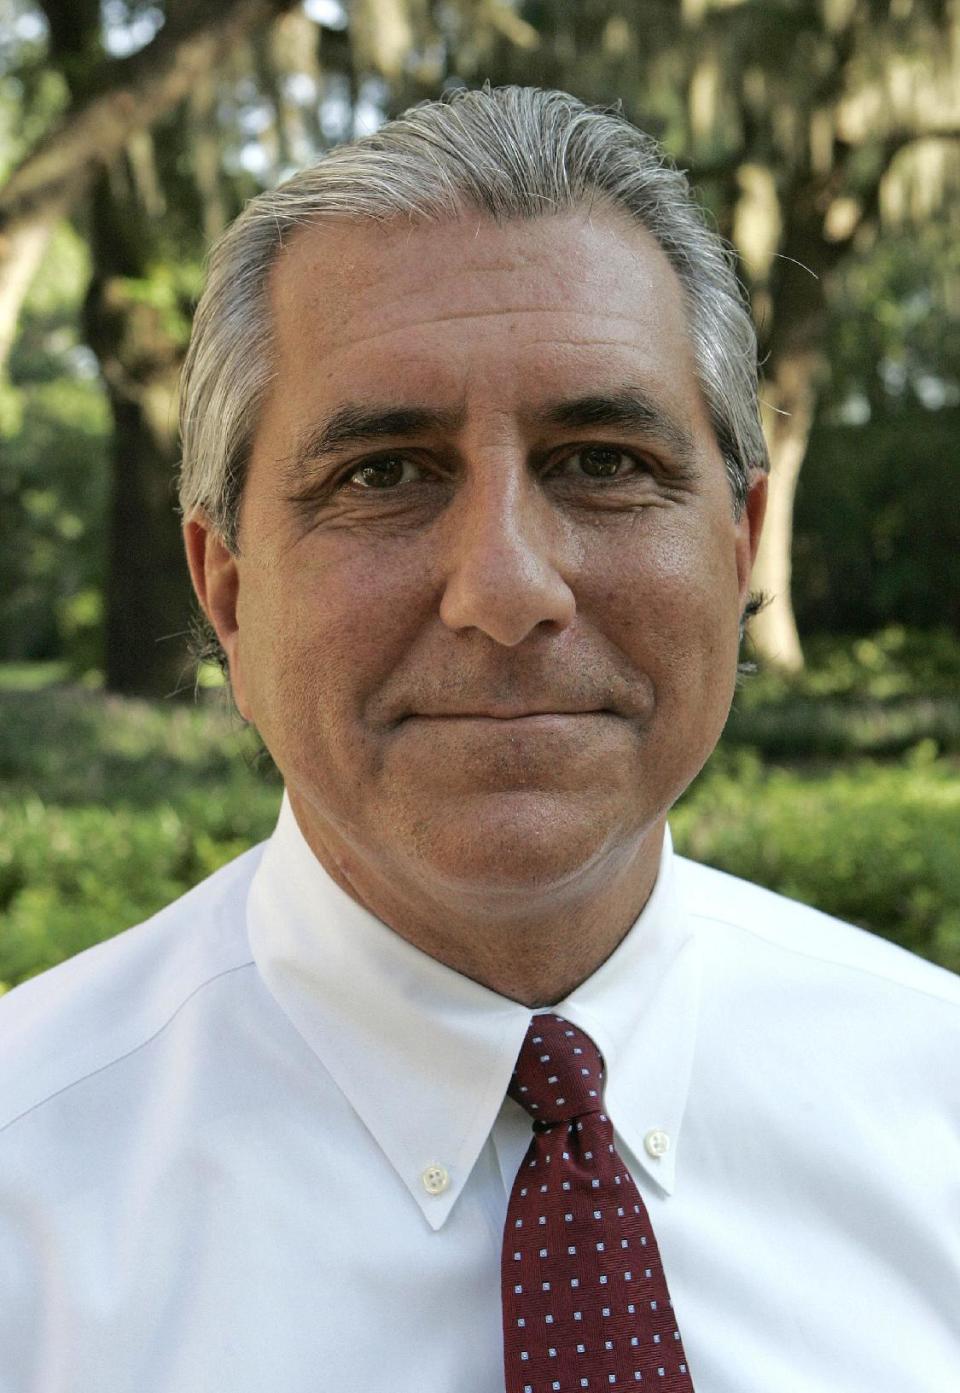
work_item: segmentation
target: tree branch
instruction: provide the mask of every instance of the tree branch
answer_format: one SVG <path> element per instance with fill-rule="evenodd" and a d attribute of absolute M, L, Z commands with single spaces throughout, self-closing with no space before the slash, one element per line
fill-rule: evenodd
<path fill-rule="evenodd" d="M 12 346 L 18 313 L 56 223 L 81 199 L 97 171 L 110 165 L 135 133 L 149 129 L 183 100 L 199 79 L 213 71 L 235 45 L 254 28 L 293 8 L 299 0 L 194 0 L 190 6 L 171 0 L 166 25 L 146 47 L 128 58 L 106 60 L 90 78 L 84 95 L 75 97 L 61 121 L 21 162 L 0 192 L 0 372 Z"/>
<path fill-rule="evenodd" d="M 134 132 L 148 128 L 183 100 L 199 76 L 210 71 L 249 30 L 294 7 L 298 0 L 206 0 L 193 6 L 190 14 L 176 23 L 176 15 L 143 50 L 127 58 L 108 60 L 91 79 L 93 94 L 71 104 L 60 123 L 22 160 L 0 192 L 0 259 L 4 237 L 16 223 L 36 217 L 46 205 L 68 208 L 83 191 L 97 168 L 110 164 Z"/>

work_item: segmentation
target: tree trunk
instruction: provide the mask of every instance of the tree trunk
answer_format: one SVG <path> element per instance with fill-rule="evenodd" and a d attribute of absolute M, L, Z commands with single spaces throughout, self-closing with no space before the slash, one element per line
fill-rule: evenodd
<path fill-rule="evenodd" d="M 764 663 L 790 672 L 802 669 L 804 661 L 791 598 L 791 562 L 794 498 L 813 422 L 817 360 L 812 353 L 796 353 L 779 361 L 761 389 L 763 423 L 771 458 L 771 473 L 766 518 L 753 574 L 753 587 L 763 592 L 769 602 L 750 623 L 750 637 Z"/>
<path fill-rule="evenodd" d="M 51 59 L 67 79 L 72 103 L 59 125 L 15 169 L 0 192 L 0 373 L 12 345 L 18 312 L 55 224 L 95 188 L 90 210 L 94 270 L 84 312 L 87 340 L 98 356 L 114 418 L 113 473 L 105 631 L 105 679 L 109 690 L 166 696 L 182 688 L 190 670 L 185 640 L 191 614 L 191 598 L 175 506 L 176 392 L 186 335 L 179 332 L 177 308 L 154 295 L 148 276 L 162 196 L 148 135 L 253 29 L 292 8 L 297 0 L 167 0 L 165 25 L 151 43 L 130 58 L 114 60 L 101 57 L 99 0 L 41 0 L 51 30 Z"/>
<path fill-rule="evenodd" d="M 34 276 L 42 260 L 54 228 L 63 211 L 61 205 L 49 204 L 45 216 L 40 216 L 11 230 L 6 236 L 0 235 L 0 336 L 0 373 L 8 360 L 15 338 L 19 312 Z"/>
<path fill-rule="evenodd" d="M 190 670 L 186 639 L 191 613 L 191 596 L 176 510 L 175 471 L 177 452 L 177 383 L 186 337 L 171 330 L 171 308 L 151 296 L 146 276 L 151 240 L 144 213 L 130 181 L 119 178 L 124 168 L 117 166 L 111 179 L 103 175 L 93 197 L 91 245 L 95 267 L 85 306 L 85 333 L 99 360 L 113 414 L 112 485 L 105 626 L 105 684 L 111 692 L 168 697 L 183 688 Z"/>
<path fill-rule="evenodd" d="M 76 97 L 59 125 L 13 170 L 0 194 L 0 371 L 12 345 L 18 313 L 49 236 L 58 219 L 74 207 L 100 169 L 108 167 L 124 149 L 132 134 L 148 129 L 179 104 L 197 79 L 212 71 L 231 48 L 257 26 L 292 8 L 297 0 L 194 0 L 189 12 L 177 10 L 152 42 L 132 57 L 106 61 L 90 80 L 91 94 Z"/>
<path fill-rule="evenodd" d="M 819 384 L 827 370 L 822 347 L 826 318 L 825 281 L 834 254 L 822 237 L 824 193 L 819 179 L 800 180 L 779 197 L 772 179 L 763 180 L 760 166 L 752 166 L 753 176 L 748 182 L 741 179 L 740 238 L 745 263 L 752 274 L 753 306 L 761 325 L 761 360 L 764 371 L 759 393 L 762 420 L 772 464 L 766 518 L 753 575 L 753 586 L 765 594 L 768 603 L 750 623 L 750 635 L 758 656 L 768 666 L 795 673 L 805 665 L 793 608 L 791 590 L 794 499 L 814 419 Z"/>
<path fill-rule="evenodd" d="M 108 690 L 127 694 L 166 697 L 193 690 L 192 667 L 186 640 L 191 618 L 191 596 L 174 499 L 174 452 L 158 430 L 152 412 L 136 397 L 119 400 L 111 393 L 114 414 L 113 469 L 108 565 L 110 580 L 106 594 L 104 678 Z M 165 398 L 171 411 L 175 411 L 175 393 L 157 381 L 152 386 L 158 402 Z"/>

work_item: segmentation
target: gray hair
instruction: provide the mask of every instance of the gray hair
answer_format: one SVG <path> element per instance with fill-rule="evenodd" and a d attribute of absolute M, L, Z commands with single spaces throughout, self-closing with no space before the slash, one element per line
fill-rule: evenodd
<path fill-rule="evenodd" d="M 296 230 L 325 218 L 453 220 L 466 212 L 482 212 L 500 221 L 536 218 L 598 202 L 623 211 L 656 239 L 683 285 L 697 375 L 731 484 L 735 513 L 740 516 L 752 472 L 770 467 L 757 409 L 757 339 L 730 249 L 707 223 L 683 173 L 671 164 L 654 139 L 632 126 L 618 111 L 590 108 L 566 93 L 517 86 L 455 92 L 412 108 L 367 137 L 336 147 L 282 185 L 253 199 L 213 248 L 182 377 L 180 505 L 185 516 L 201 512 L 233 551 L 238 549 L 240 500 L 254 433 L 273 375 L 268 277 L 284 245 Z"/>

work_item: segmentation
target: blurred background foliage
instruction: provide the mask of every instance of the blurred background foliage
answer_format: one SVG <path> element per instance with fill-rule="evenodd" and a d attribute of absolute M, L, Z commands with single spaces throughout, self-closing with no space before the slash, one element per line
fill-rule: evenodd
<path fill-rule="evenodd" d="M 802 679 L 768 672 L 745 681 L 721 745 L 670 818 L 679 851 L 783 892 L 870 929 L 954 971 L 960 970 L 960 779 L 960 714 L 956 700 L 960 647 L 945 631 L 934 639 L 895 627 L 852 643 L 821 637 Z M 0 705 L 0 987 L 11 986 L 149 915 L 272 830 L 282 790 L 278 776 L 252 733 L 228 707 L 222 693 L 208 693 L 200 704 L 149 701 L 48 682 L 58 673 L 32 665 L 7 665 Z"/>
<path fill-rule="evenodd" d="M 760 673 L 744 685 L 719 752 L 674 815 L 678 841 L 694 855 L 822 905 L 956 968 L 960 965 L 957 770 L 960 753 L 960 508 L 956 507 L 960 386 L 960 0 L 351 0 L 0 0 L 0 980 L 9 984 L 142 917 L 270 828 L 279 790 L 268 763 L 222 705 L 215 672 L 201 672 L 198 703 L 185 639 L 192 613 L 175 512 L 177 377 L 210 243 L 252 194 L 414 102 L 460 86 L 517 81 L 562 87 L 593 103 L 614 103 L 665 143 L 734 247 L 754 306 L 764 363 L 762 399 L 774 466 L 773 500 L 757 580 L 773 599 L 752 633 Z"/>

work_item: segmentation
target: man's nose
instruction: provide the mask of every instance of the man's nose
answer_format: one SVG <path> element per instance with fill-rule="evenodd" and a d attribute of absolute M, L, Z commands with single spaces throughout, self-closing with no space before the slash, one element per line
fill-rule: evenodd
<path fill-rule="evenodd" d="M 464 484 L 446 519 L 448 525 L 444 591 L 439 616 L 451 630 L 476 629 L 507 648 L 518 645 L 542 623 L 563 629 L 573 620 L 577 601 L 566 578 L 576 546 L 568 524 L 553 506 L 542 485 L 524 464 L 516 467 L 501 458 L 486 476 Z"/>

